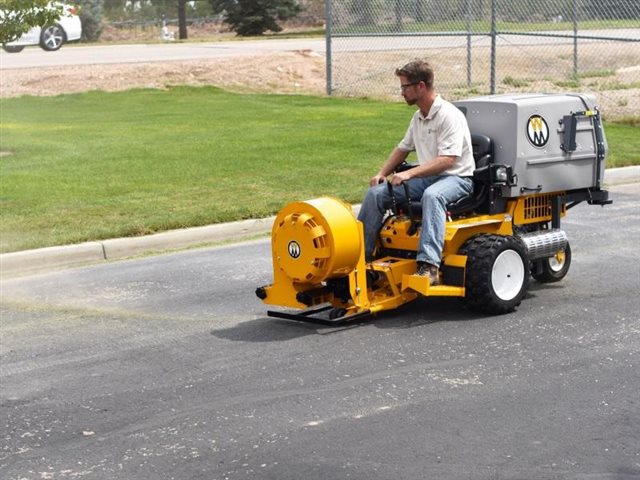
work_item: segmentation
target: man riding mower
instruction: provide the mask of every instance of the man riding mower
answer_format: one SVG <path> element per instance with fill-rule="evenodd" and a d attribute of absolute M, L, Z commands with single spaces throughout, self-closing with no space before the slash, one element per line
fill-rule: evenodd
<path fill-rule="evenodd" d="M 473 192 L 447 205 L 447 219 L 437 281 L 428 276 L 416 275 L 421 213 L 421 205 L 396 192 L 403 189 L 402 185 L 390 190 L 391 202 L 378 235 L 374 258 L 366 258 L 363 225 L 354 215 L 350 206 L 336 199 L 325 197 L 288 204 L 277 214 L 272 231 L 273 284 L 256 289 L 257 296 L 268 304 L 296 309 L 268 311 L 269 316 L 329 324 L 349 321 L 396 308 L 421 296 L 460 297 L 473 310 L 491 314 L 514 312 L 526 293 L 530 276 L 543 283 L 560 281 L 567 274 L 571 263 L 571 248 L 566 232 L 561 229 L 561 220 L 571 208 L 582 202 L 595 206 L 611 203 L 602 185 L 607 147 L 600 116 L 592 96 L 580 94 L 519 94 L 490 96 L 454 102 L 465 115 L 471 132 L 475 168 L 472 175 Z"/>

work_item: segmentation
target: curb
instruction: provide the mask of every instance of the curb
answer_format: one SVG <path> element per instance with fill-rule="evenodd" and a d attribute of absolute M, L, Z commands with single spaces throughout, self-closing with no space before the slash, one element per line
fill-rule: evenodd
<path fill-rule="evenodd" d="M 169 250 L 182 249 L 215 242 L 232 241 L 240 241 L 252 236 L 269 233 L 276 216 L 266 218 L 247 220 L 169 231 L 141 237 L 130 237 L 88 242 L 75 245 L 59 246 L 0 254 L 0 277 L 3 278 L 40 273 L 52 270 L 127 258 L 138 255 L 163 252 Z M 640 166 L 630 166 L 605 171 L 605 185 L 611 186 L 620 184 L 640 182 Z M 354 212 L 359 211 L 359 205 L 353 205 Z"/>
<path fill-rule="evenodd" d="M 51 247 L 0 254 L 0 277 L 4 278 L 45 272 L 51 270 L 127 258 L 133 256 L 186 248 L 209 243 L 232 240 L 239 241 L 248 237 L 270 232 L 275 216 L 267 218 L 241 221 L 175 230 L 139 237 L 129 237 L 88 242 L 72 245 Z"/>
<path fill-rule="evenodd" d="M 633 166 L 621 167 L 608 170 L 605 170 L 604 181 L 605 185 L 611 186 L 620 184 L 640 182 L 640 165 L 635 165 Z"/>

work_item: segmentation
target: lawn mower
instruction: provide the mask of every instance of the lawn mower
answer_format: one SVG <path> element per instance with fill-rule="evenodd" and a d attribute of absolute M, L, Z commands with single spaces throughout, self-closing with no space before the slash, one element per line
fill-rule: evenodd
<path fill-rule="evenodd" d="M 431 285 L 429 278 L 416 275 L 416 255 L 422 214 L 420 202 L 396 200 L 389 183 L 392 201 L 379 234 L 375 260 L 365 261 L 362 224 L 355 218 L 351 206 L 335 198 L 325 197 L 288 204 L 277 214 L 272 231 L 273 284 L 257 288 L 256 295 L 266 303 L 288 308 L 268 311 L 268 316 L 326 324 L 336 324 L 359 319 L 399 307 L 420 297 L 459 297 L 473 310 L 492 315 L 512 312 L 519 306 L 528 288 L 530 276 L 541 283 L 556 282 L 566 277 L 571 263 L 571 249 L 567 234 L 561 227 L 561 220 L 576 204 L 605 205 L 610 203 L 608 192 L 602 188 L 607 146 L 600 115 L 593 96 L 582 94 L 518 94 L 486 96 L 454 102 L 465 114 L 470 128 L 476 169 L 473 174 L 474 192 L 449 204 L 444 246 L 437 285 Z M 412 168 L 407 163 L 398 168 Z"/>

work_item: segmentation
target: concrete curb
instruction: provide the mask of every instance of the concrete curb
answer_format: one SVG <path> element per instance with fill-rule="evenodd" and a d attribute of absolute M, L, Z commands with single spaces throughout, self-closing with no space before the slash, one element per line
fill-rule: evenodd
<path fill-rule="evenodd" d="M 640 165 L 623 167 L 605 170 L 604 181 L 605 185 L 613 185 L 640 182 Z"/>
<path fill-rule="evenodd" d="M 39 273 L 51 270 L 126 258 L 149 253 L 160 252 L 231 240 L 241 240 L 248 237 L 269 232 L 276 217 L 262 218 L 176 230 L 140 237 L 130 237 L 89 242 L 73 245 L 52 247 L 9 253 L 0 255 L 0 277 L 4 278 Z"/>
<path fill-rule="evenodd" d="M 2 254 L 0 256 L 0 277 L 4 278 L 45 272 L 51 270 L 126 258 L 132 256 L 186 248 L 209 243 L 227 241 L 240 241 L 248 237 L 268 233 L 271 228 L 275 217 L 248 220 L 170 231 L 142 237 L 131 237 L 89 242 L 73 245 L 52 247 Z M 630 166 L 605 171 L 605 185 L 613 185 L 640 182 L 640 166 Z M 356 205 L 353 210 L 357 214 L 360 205 Z"/>

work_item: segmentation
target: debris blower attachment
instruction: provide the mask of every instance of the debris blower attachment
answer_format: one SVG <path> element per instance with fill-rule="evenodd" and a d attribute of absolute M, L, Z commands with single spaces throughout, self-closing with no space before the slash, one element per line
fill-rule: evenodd
<path fill-rule="evenodd" d="M 368 309 L 349 308 L 349 299 L 361 300 L 357 304 L 366 304 L 366 272 L 364 257 L 362 225 L 354 218 L 351 206 L 332 198 L 325 197 L 288 204 L 277 215 L 272 230 L 272 251 L 274 274 L 274 284 L 258 288 L 255 293 L 266 303 L 301 309 L 312 308 L 302 313 L 268 312 L 269 316 L 319 322 L 336 323 L 354 315 L 363 316 L 370 313 Z"/>

